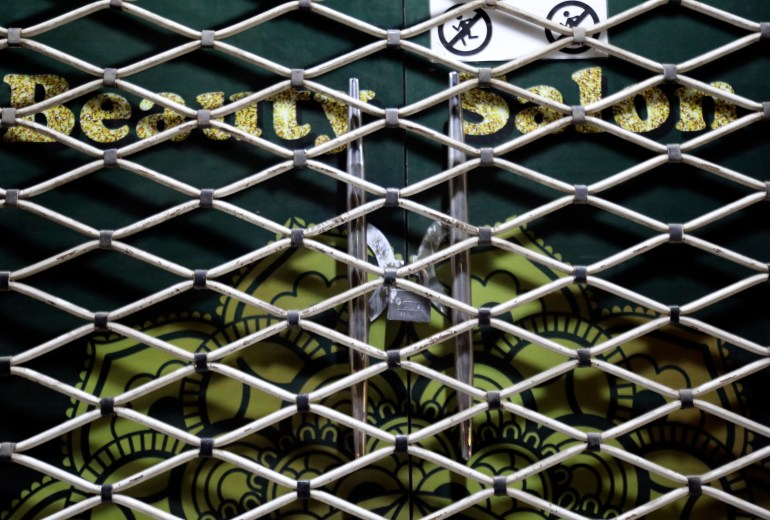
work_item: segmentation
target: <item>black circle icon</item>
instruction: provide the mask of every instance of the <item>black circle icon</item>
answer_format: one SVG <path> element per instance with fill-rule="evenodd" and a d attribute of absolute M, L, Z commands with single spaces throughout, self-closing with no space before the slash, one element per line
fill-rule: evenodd
<path fill-rule="evenodd" d="M 568 0 L 557 5 L 551 10 L 547 16 L 548 19 L 569 28 L 579 27 L 584 21 L 590 19 L 595 24 L 599 22 L 599 16 L 592 7 L 585 3 L 577 0 Z M 590 46 L 583 44 L 573 44 L 560 50 L 561 52 L 569 54 L 579 54 L 585 52 L 590 49 Z M 558 40 L 565 38 L 567 36 L 546 29 L 545 32 L 548 41 L 552 43 Z"/>
<path fill-rule="evenodd" d="M 449 52 L 458 56 L 471 56 L 479 53 L 487 47 L 492 37 L 492 23 L 488 14 L 481 9 L 464 14 L 438 28 L 438 34 L 440 42 Z M 462 6 L 460 4 L 449 8 L 447 12 Z"/>

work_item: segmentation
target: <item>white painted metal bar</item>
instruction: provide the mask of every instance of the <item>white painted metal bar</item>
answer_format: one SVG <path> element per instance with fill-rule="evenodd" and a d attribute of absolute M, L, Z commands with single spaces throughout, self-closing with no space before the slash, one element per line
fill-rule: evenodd
<path fill-rule="evenodd" d="M 616 284 L 600 278 L 589 276 L 587 282 L 589 286 L 594 287 L 623 298 L 659 313 L 667 315 L 670 311 L 669 307 L 654 300 Z"/>
<path fill-rule="evenodd" d="M 608 19 L 595 25 L 592 31 L 600 32 L 617 26 L 627 21 L 632 20 L 652 10 L 668 3 L 669 3 L 669 0 L 648 0 L 633 7 L 623 10 L 617 14 L 608 18 Z"/>
<path fill-rule="evenodd" d="M 517 394 L 521 393 L 546 383 L 563 375 L 574 370 L 579 363 L 576 360 L 563 363 L 549 369 L 542 371 L 535 375 L 500 391 L 500 395 L 501 399 L 506 399 Z"/>
<path fill-rule="evenodd" d="M 11 276 L 11 280 L 16 281 L 35 275 L 62 264 L 90 252 L 98 249 L 98 241 L 94 241 L 76 246 L 68 250 L 61 252 L 54 256 L 27 266 L 18 270 L 12 272 Z"/>
<path fill-rule="evenodd" d="M 11 365 L 19 365 L 27 362 L 71 344 L 77 340 L 87 336 L 92 333 L 94 328 L 92 324 L 87 324 L 65 333 L 42 344 L 25 350 L 11 357 Z"/>
<path fill-rule="evenodd" d="M 728 298 L 761 284 L 766 283 L 768 278 L 767 273 L 755 275 L 730 285 L 722 289 L 713 292 L 703 297 L 689 303 L 680 307 L 683 315 L 691 314 L 699 311 L 720 301 Z"/>
<path fill-rule="evenodd" d="M 605 178 L 592 184 L 587 187 L 589 194 L 595 195 L 603 191 L 614 187 L 645 173 L 653 170 L 669 162 L 668 156 L 660 155 L 637 164 L 623 171 Z"/>
<path fill-rule="evenodd" d="M 387 35 L 387 31 L 374 25 L 368 23 L 362 20 L 346 14 L 337 10 L 330 8 L 316 2 L 312 8 L 313 13 L 328 19 L 332 20 L 363 33 L 379 38 L 385 38 Z"/>
<path fill-rule="evenodd" d="M 494 494 L 494 490 L 490 489 L 483 489 L 462 499 L 454 501 L 448 506 L 423 517 L 422 520 L 436 520 L 446 518 L 466 510 L 480 502 L 487 499 Z"/>
<path fill-rule="evenodd" d="M 508 496 L 528 504 L 534 507 L 559 518 L 563 518 L 569 520 L 588 520 L 588 517 L 575 513 L 528 492 L 516 489 L 508 488 L 507 491 Z"/>
<path fill-rule="evenodd" d="M 527 211 L 508 221 L 492 227 L 493 234 L 497 235 L 506 233 L 530 223 L 536 220 L 544 217 L 573 204 L 574 200 L 574 196 L 565 196 L 531 210 Z"/>
<path fill-rule="evenodd" d="M 509 401 L 504 401 L 501 408 L 518 416 L 546 427 L 563 434 L 576 440 L 585 442 L 587 438 L 586 433 L 562 422 L 545 415 Z"/>
<path fill-rule="evenodd" d="M 181 518 L 151 506 L 139 500 L 129 496 L 123 495 L 117 495 L 113 497 L 113 502 L 116 504 L 122 505 L 127 508 L 141 513 L 152 518 L 159 520 L 183 520 Z"/>
<path fill-rule="evenodd" d="M 341 182 L 354 186 L 359 187 L 368 193 L 380 197 L 386 196 L 386 189 L 374 183 L 354 177 L 323 162 L 312 160 L 308 160 L 307 168 L 311 169 Z"/>
<path fill-rule="evenodd" d="M 123 2 L 121 6 L 122 10 L 132 15 L 145 20 L 163 28 L 189 38 L 194 39 L 200 38 L 200 31 L 194 30 L 179 23 L 133 4 Z"/>
<path fill-rule="evenodd" d="M 694 402 L 695 407 L 732 423 L 743 427 L 755 433 L 757 433 L 765 437 L 770 438 L 770 427 L 747 418 L 738 414 L 706 401 L 696 399 Z"/>
<path fill-rule="evenodd" d="M 243 32 L 254 28 L 280 16 L 295 10 L 299 7 L 299 2 L 295 0 L 294 1 L 286 2 L 272 8 L 263 11 L 256 15 L 237 22 L 225 28 L 220 29 L 216 31 L 219 38 L 224 39 L 234 36 Z"/>
<path fill-rule="evenodd" d="M 451 340 L 459 335 L 473 330 L 477 324 L 477 320 L 469 320 L 444 329 L 426 338 L 421 339 L 410 344 L 399 351 L 401 358 L 408 358 L 429 349 L 433 346 Z"/>
<path fill-rule="evenodd" d="M 175 284 L 168 288 L 159 291 L 149 296 L 136 301 L 132 303 L 109 312 L 109 319 L 116 320 L 122 319 L 156 304 L 169 299 L 189 290 L 192 289 L 192 281 Z"/>
<path fill-rule="evenodd" d="M 589 195 L 587 203 L 598 208 L 627 220 L 658 232 L 668 232 L 670 226 L 653 218 L 652 218 L 601 198 Z"/>
<path fill-rule="evenodd" d="M 688 495 L 690 491 L 686 488 L 680 488 L 663 495 L 644 504 L 622 514 L 617 517 L 616 520 L 635 520 L 664 507 Z"/>
<path fill-rule="evenodd" d="M 571 119 L 567 117 L 563 117 L 545 125 L 535 130 L 497 146 L 494 149 L 494 155 L 504 155 L 555 133 L 559 132 L 572 124 Z"/>
<path fill-rule="evenodd" d="M 354 349 L 358 351 L 380 360 L 386 360 L 387 356 L 385 352 L 373 346 L 356 340 L 334 330 L 311 321 L 301 320 L 299 325 L 305 330 L 327 338 L 349 348 Z"/>
<path fill-rule="evenodd" d="M 510 311 L 525 304 L 536 300 L 558 291 L 575 282 L 570 277 L 563 277 L 522 294 L 508 301 L 495 306 L 490 311 L 492 315 L 499 315 Z"/>
<path fill-rule="evenodd" d="M 715 130 L 712 130 L 700 136 L 687 141 L 681 145 L 682 152 L 690 152 L 704 145 L 715 141 L 728 135 L 736 132 L 752 125 L 763 121 L 764 117 L 762 113 L 755 112 L 744 116 L 730 123 Z"/>
<path fill-rule="evenodd" d="M 98 90 L 102 87 L 103 80 L 94 80 L 70 89 L 62 93 L 40 101 L 28 106 L 17 109 L 17 117 L 25 117 L 43 112 L 56 106 L 69 102 Z"/>
<path fill-rule="evenodd" d="M 385 518 L 370 511 L 362 507 L 356 505 L 348 501 L 343 500 L 332 494 L 319 490 L 313 490 L 310 497 L 327 504 L 335 508 L 356 518 L 360 518 L 364 520 L 386 520 Z"/>
<path fill-rule="evenodd" d="M 711 254 L 752 270 L 767 273 L 768 265 L 759 261 L 699 238 L 692 235 L 686 235 L 686 243 L 691 246 Z M 690 224 L 688 223 L 685 228 Z"/>
<path fill-rule="evenodd" d="M 164 63 L 183 56 L 200 49 L 200 41 L 192 41 L 168 50 L 127 66 L 122 67 L 118 70 L 118 74 L 123 78 L 129 77 Z"/>
<path fill-rule="evenodd" d="M 593 358 L 591 363 L 593 367 L 632 383 L 652 391 L 660 395 L 675 399 L 679 399 L 678 391 L 650 379 L 618 366 L 599 359 Z"/>
<path fill-rule="evenodd" d="M 746 456 L 701 475 L 701 481 L 705 484 L 719 480 L 728 477 L 732 474 L 751 465 L 762 461 L 770 456 L 770 446 L 766 446 Z"/>
<path fill-rule="evenodd" d="M 286 311 L 276 306 L 245 293 L 237 290 L 226 284 L 212 280 L 207 280 L 206 284 L 206 288 L 223 295 L 227 296 L 247 305 L 254 307 L 263 311 L 272 316 L 282 318 L 286 318 Z"/>
<path fill-rule="evenodd" d="M 470 479 L 483 485 L 488 485 L 492 484 L 491 478 L 477 470 L 467 466 L 466 464 L 455 461 L 437 453 L 415 445 L 409 445 L 409 454 L 423 460 L 431 462 L 450 471 L 454 474 Z"/>
<path fill-rule="evenodd" d="M 766 520 L 770 519 L 770 511 L 748 501 L 741 499 L 722 490 L 711 486 L 704 486 L 702 491 L 704 495 L 710 496 L 730 505 L 731 505 L 752 515 L 756 518 L 764 519 Z"/>
<path fill-rule="evenodd" d="M 192 446 L 200 446 L 200 438 L 185 431 L 170 425 L 164 422 L 132 409 L 121 407 L 116 407 L 115 414 L 119 417 L 124 418 L 147 427 L 152 430 L 172 438 L 176 439 Z"/>
<path fill-rule="evenodd" d="M 601 434 L 602 440 L 615 439 L 651 423 L 657 420 L 665 417 L 681 408 L 681 404 L 678 400 L 659 407 L 646 413 L 633 418 L 616 427 L 606 430 Z"/>
<path fill-rule="evenodd" d="M 268 468 L 240 455 L 220 449 L 213 449 L 213 457 L 219 460 L 230 463 L 235 466 L 246 470 L 254 474 L 265 478 L 277 484 L 290 489 L 296 488 L 296 481 Z"/>
<path fill-rule="evenodd" d="M 523 481 L 544 471 L 560 464 L 586 451 L 587 446 L 581 443 L 571 446 L 541 460 L 535 462 L 529 466 L 517 471 L 506 477 L 506 482 L 509 484 Z"/>
<path fill-rule="evenodd" d="M 667 316 L 655 319 L 652 319 L 646 323 L 627 331 L 617 335 L 612 338 L 605 341 L 596 346 L 591 348 L 593 355 L 597 356 L 614 349 L 624 344 L 667 326 L 671 323 L 670 317 Z"/>
<path fill-rule="evenodd" d="M 11 281 L 9 285 L 10 290 L 29 297 L 55 308 L 87 321 L 93 321 L 94 315 L 91 311 L 45 292 L 25 284 Z"/>
<path fill-rule="evenodd" d="M 189 450 L 184 452 L 180 453 L 145 470 L 116 482 L 112 484 L 112 489 L 113 493 L 119 493 L 136 486 L 164 473 L 199 458 L 199 453 L 194 450 Z"/>
<path fill-rule="evenodd" d="M 27 455 L 17 453 L 13 455 L 13 462 L 29 468 L 44 474 L 52 478 L 66 483 L 79 490 L 89 493 L 97 493 L 101 490 L 99 486 L 84 479 L 52 465 Z"/>
<path fill-rule="evenodd" d="M 711 17 L 717 20 L 728 23 L 740 28 L 752 31 L 759 31 L 761 27 L 759 23 L 746 19 L 735 14 L 715 7 L 697 0 L 682 0 L 682 6 L 686 7 L 693 10 Z"/>
<path fill-rule="evenodd" d="M 469 250 L 478 243 L 478 239 L 468 238 L 463 241 L 439 250 L 435 253 L 428 256 L 420 260 L 412 262 L 397 269 L 397 275 L 402 276 L 408 276 L 415 275 L 429 266 L 448 260 L 457 254 Z"/>
<path fill-rule="evenodd" d="M 61 520 L 69 518 L 92 509 L 101 504 L 102 503 L 101 496 L 91 497 L 75 503 L 58 511 L 55 513 L 46 517 L 47 520 Z"/>
<path fill-rule="evenodd" d="M 697 68 L 727 56 L 751 45 L 758 43 L 761 39 L 761 34 L 756 32 L 722 46 L 696 57 L 681 63 L 677 67 L 677 72 L 681 74 L 689 72 Z"/>
<path fill-rule="evenodd" d="M 459 15 L 464 14 L 485 6 L 485 0 L 474 0 L 465 3 L 459 8 L 450 12 L 446 12 L 441 15 L 429 18 L 401 31 L 401 39 L 407 39 L 412 38 L 430 30 L 454 19 Z"/>
<path fill-rule="evenodd" d="M 482 411 L 486 411 L 489 406 L 485 403 L 480 403 L 443 419 L 436 421 L 420 430 L 409 435 L 409 441 L 415 443 L 432 436 L 459 425 L 462 422 L 472 417 Z"/>
<path fill-rule="evenodd" d="M 369 295 L 376 289 L 383 286 L 381 280 L 376 279 L 365 283 L 354 289 L 350 289 L 325 300 L 317 304 L 311 305 L 302 310 L 300 316 L 303 318 L 309 318 L 334 308 L 342 304 L 345 304 L 357 298 Z"/>
<path fill-rule="evenodd" d="M 233 520 L 249 520 L 261 518 L 297 500 L 296 493 L 287 493 L 269 501 L 262 505 L 246 512 L 233 518 Z"/>
<path fill-rule="evenodd" d="M 612 255 L 593 264 L 587 266 L 587 271 L 595 275 L 625 262 L 632 258 L 639 256 L 669 242 L 670 240 L 669 236 L 664 234 L 655 236 L 616 254 Z"/>
<path fill-rule="evenodd" d="M 486 392 L 473 386 L 469 383 L 453 378 L 423 365 L 419 363 L 415 363 L 410 361 L 401 361 L 402 368 L 419 375 L 428 378 L 433 381 L 441 382 L 445 386 L 459 392 L 457 393 L 468 396 L 468 403 L 471 404 L 471 397 L 475 397 L 483 400 L 486 396 Z"/>
<path fill-rule="evenodd" d="M 308 158 L 314 158 L 330 152 L 335 149 L 349 144 L 360 138 L 373 134 L 385 127 L 385 120 L 377 120 L 370 123 L 364 124 L 360 127 L 352 131 L 333 138 L 327 141 L 308 149 L 307 154 Z"/>
<path fill-rule="evenodd" d="M 288 323 L 283 320 L 263 328 L 255 332 L 221 347 L 214 351 L 207 354 L 207 359 L 211 362 L 221 360 L 227 356 L 240 351 L 258 343 L 284 331 L 288 328 Z"/>
<path fill-rule="evenodd" d="M 379 267 L 342 252 L 318 241 L 305 239 L 302 244 L 307 249 L 321 253 L 345 265 L 353 265 L 370 274 L 378 276 L 382 276 L 383 272 Z"/>
<path fill-rule="evenodd" d="M 340 214 L 321 223 L 311 226 L 305 230 L 304 235 L 307 238 L 321 235 L 337 228 L 341 228 L 344 225 L 349 225 L 358 220 L 364 220 L 367 215 L 377 210 L 381 209 L 384 205 L 382 201 L 377 200 L 362 204 L 354 209 Z M 360 261 L 364 258 L 356 256 Z"/>
<path fill-rule="evenodd" d="M 260 391 L 288 402 L 294 402 L 296 399 L 296 395 L 278 386 L 224 364 L 216 363 L 209 363 L 209 370 L 226 376 L 233 380 L 238 381 Z"/>
<path fill-rule="evenodd" d="M 418 114 L 428 108 L 448 102 L 452 98 L 462 94 L 471 90 L 478 84 L 478 80 L 467 80 L 459 83 L 455 85 L 451 85 L 446 89 L 427 97 L 421 99 L 403 107 L 399 108 L 399 117 L 407 117 Z M 453 167 L 449 165 L 449 170 Z M 450 135 L 453 138 L 457 138 Z"/>
<path fill-rule="evenodd" d="M 16 443 L 15 450 L 13 457 L 14 463 L 18 454 L 26 451 L 57 438 L 78 428 L 97 420 L 101 415 L 99 410 L 88 412 L 65 421 L 49 429 L 23 441 Z"/>
<path fill-rule="evenodd" d="M 134 400 L 149 394 L 155 391 L 194 374 L 196 369 L 190 365 L 181 367 L 174 371 L 154 379 L 149 382 L 139 386 L 118 396 L 114 397 L 114 406 L 122 406 Z"/>
<path fill-rule="evenodd" d="M 230 273 L 250 264 L 254 263 L 262 259 L 285 250 L 291 247 L 291 238 L 285 238 L 276 241 L 254 251 L 243 255 L 232 260 L 226 262 L 208 270 L 208 276 L 212 278 L 216 278 Z"/>
<path fill-rule="evenodd" d="M 321 475 L 310 480 L 311 489 L 318 488 L 328 485 L 367 466 L 392 455 L 394 449 L 386 447 L 359 457 L 358 459 L 333 470 L 325 472 Z"/>
<path fill-rule="evenodd" d="M 350 210 L 304 230 L 304 246 L 360 274 L 360 284 L 299 311 L 299 327 L 349 349 L 358 360 L 372 357 L 379 362 L 308 393 L 311 412 L 391 444 L 393 435 L 366 423 L 359 412 L 354 418 L 317 403 L 388 370 L 386 353 L 355 332 L 346 334 L 307 320 L 319 313 L 362 298 L 383 286 L 383 272 L 357 250 L 346 253 L 310 238 L 358 221 L 384 207 L 388 188 L 326 164 L 322 156 L 340 146 L 351 146 L 385 128 L 386 109 L 361 101 L 358 94 L 340 92 L 315 79 L 384 50 L 396 30 L 401 50 L 412 58 L 468 74 L 471 78 L 396 109 L 398 128 L 472 158 L 408 186 L 399 187 L 398 207 L 445 225 L 461 238 L 448 248 L 397 269 L 396 287 L 424 296 L 464 316 L 449 327 L 400 348 L 401 368 L 457 391 L 463 398 L 483 401 L 409 435 L 407 453 L 486 486 L 493 485 L 491 477 L 415 444 L 488 412 L 487 393 L 465 377 L 453 378 L 407 358 L 446 341 L 468 336 L 478 325 L 479 310 L 462 294 L 447 296 L 404 278 L 448 259 L 465 258 L 479 243 L 480 229 L 458 212 L 442 213 L 409 198 L 447 182 L 456 190 L 466 175 L 482 172 L 479 149 L 463 143 L 462 132 L 448 135 L 410 119 L 449 99 L 459 107 L 459 96 L 479 87 L 482 68 L 440 55 L 412 39 L 476 9 L 490 9 L 566 36 L 527 55 L 485 70 L 492 88 L 565 115 L 535 131 L 500 143 L 493 149 L 492 166 L 565 195 L 492 227 L 491 246 L 565 275 L 491 308 L 490 327 L 565 357 L 567 361 L 499 391 L 504 410 L 572 437 L 579 442 L 506 477 L 507 484 L 522 481 L 586 451 L 586 434 L 559 421 L 511 402 L 511 397 L 569 373 L 577 367 L 577 351 L 499 318 L 512 310 L 574 284 L 573 266 L 506 240 L 503 235 L 575 203 L 576 187 L 502 157 L 573 124 L 572 108 L 501 80 L 499 76 L 519 69 L 575 42 L 571 29 L 522 10 L 506 0 L 475 0 L 402 29 L 381 28 L 317 1 L 290 0 L 213 32 L 213 50 L 282 77 L 255 93 L 211 111 L 212 119 L 222 118 L 292 88 L 292 68 L 223 41 L 298 9 L 306 9 L 322 23 L 330 21 L 376 39 L 303 71 L 303 88 L 328 97 L 374 119 L 365 125 L 349 124 L 346 132 L 306 151 L 307 167 L 345 185 L 361 200 Z M 118 148 L 117 167 L 193 199 L 113 231 L 111 249 L 186 279 L 108 313 L 107 330 L 175 358 L 185 366 L 113 398 L 118 416 L 197 448 L 201 438 L 125 407 L 131 401 L 179 382 L 194 372 L 192 353 L 117 321 L 193 288 L 193 270 L 120 241 L 200 207 L 201 189 L 125 158 L 198 128 L 198 112 L 124 79 L 202 48 L 204 32 L 124 1 L 98 0 L 20 29 L 20 47 L 99 78 L 17 110 L 15 125 L 37 132 L 92 160 L 79 167 L 18 190 L 17 208 L 85 236 L 86 242 L 8 273 L 8 289 L 88 322 L 45 342 L 9 356 L 10 374 L 41 385 L 98 408 L 99 397 L 23 365 L 94 333 L 96 313 L 21 281 L 98 249 L 100 231 L 32 199 L 103 169 L 105 153 L 97 147 L 24 118 L 81 98 L 104 87 L 105 68 L 31 39 L 114 5 L 145 22 L 193 40 L 118 69 L 116 87 L 189 119 L 150 138 Z M 761 357 L 691 389 L 695 398 L 744 380 L 770 366 L 770 348 L 688 316 L 768 281 L 767 263 L 694 236 L 693 232 L 767 200 L 768 182 L 694 156 L 689 152 L 765 120 L 766 103 L 743 97 L 684 74 L 758 44 L 768 27 L 696 0 L 681 0 L 681 6 L 751 33 L 678 64 L 676 83 L 751 112 L 731 123 L 681 143 L 682 162 L 755 192 L 684 223 L 683 242 L 705 253 L 758 273 L 681 306 L 678 324 Z M 295 415 L 297 395 L 218 361 L 286 331 L 288 311 L 214 280 L 291 247 L 290 228 L 223 199 L 294 169 L 294 151 L 216 119 L 210 125 L 277 158 L 275 164 L 215 190 L 214 208 L 276 235 L 277 239 L 207 271 L 207 289 L 264 312 L 278 321 L 207 354 L 209 370 L 290 403 L 273 413 L 216 437 L 214 457 L 293 491 L 239 515 L 240 520 L 265 516 L 297 500 L 297 481 L 221 448 Z M 660 234 L 587 266 L 587 284 L 662 315 L 590 348 L 593 368 L 664 396 L 672 402 L 600 433 L 602 441 L 627 434 L 680 408 L 679 391 L 596 357 L 669 325 L 671 309 L 649 297 L 595 276 L 670 241 L 669 225 L 596 195 L 670 162 L 668 146 L 590 115 L 586 124 L 658 155 L 588 186 L 589 204 Z M 622 61 L 651 71 L 653 76 L 584 107 L 589 114 L 606 109 L 664 82 L 665 65 L 601 40 L 595 36 L 669 3 L 665 0 L 647 0 L 586 29 L 586 44 Z M 71 518 L 101 504 L 101 487 L 24 453 L 101 418 L 100 410 L 92 410 L 15 444 L 10 463 L 19 464 L 94 496 L 57 512 L 47 518 Z M 312 480 L 310 497 L 355 518 L 383 518 L 321 488 L 393 454 L 394 447 L 386 447 L 323 473 Z M 194 448 L 114 483 L 114 491 L 125 490 L 198 458 Z M 685 487 L 686 476 L 604 442 L 600 451 Z M 769 427 L 716 404 L 696 399 L 695 408 L 769 438 Z M 700 476 L 705 485 L 765 460 L 770 448 L 759 449 Z M 510 497 L 558 517 L 584 520 L 583 516 L 520 489 L 507 488 Z M 770 518 L 770 511 L 717 488 L 704 486 L 702 493 L 759 518 Z M 624 520 L 648 514 L 685 497 L 689 489 L 682 487 L 617 516 Z M 432 519 L 450 517 L 489 498 L 494 491 L 487 488 L 426 515 Z M 169 519 L 177 517 L 120 493 L 112 502 L 152 518 Z M 0 49 L 8 48 L 9 28 L 0 27 Z M 8 186 L 0 189 L 0 207 L 7 208 Z M 365 193 L 378 199 L 365 202 Z"/>
<path fill-rule="evenodd" d="M 770 356 L 770 349 L 766 346 L 760 345 L 747 339 L 718 328 L 699 320 L 689 317 L 681 317 L 679 323 L 695 330 L 721 340 L 727 343 L 741 348 L 754 354 L 762 356 Z"/>
<path fill-rule="evenodd" d="M 98 406 L 99 402 L 98 398 L 86 392 L 37 371 L 24 367 L 11 367 L 10 374 L 28 380 L 67 396 L 71 398 L 93 406 Z"/>
<path fill-rule="evenodd" d="M 626 462 L 632 465 L 650 472 L 666 479 L 676 484 L 682 485 L 687 484 L 687 477 L 675 471 L 651 461 L 644 457 L 633 454 L 621 448 L 616 447 L 611 444 L 602 444 L 601 451 L 613 457 Z"/>
<path fill-rule="evenodd" d="M 318 77 L 328 73 L 381 51 L 387 48 L 387 43 L 384 39 L 380 41 L 374 42 L 345 54 L 336 57 L 321 64 L 305 70 L 305 78 L 310 79 Z"/>
<path fill-rule="evenodd" d="M 82 166 L 63 174 L 29 187 L 30 188 L 24 188 L 19 191 L 19 198 L 24 199 L 32 198 L 100 170 L 103 169 L 103 160 L 90 162 Z"/>
<path fill-rule="evenodd" d="M 528 330 L 515 324 L 509 323 L 503 320 L 491 320 L 491 325 L 496 329 L 507 333 L 550 351 L 564 356 L 568 358 L 577 358 L 574 349 L 566 347 L 553 340 L 544 337 Z"/>
<path fill-rule="evenodd" d="M 76 8 L 32 26 L 22 29 L 22 36 L 29 38 L 34 37 L 72 22 L 109 7 L 111 0 L 101 0 Z"/>
<path fill-rule="evenodd" d="M 308 393 L 308 397 L 311 402 L 319 402 L 345 389 L 358 382 L 369 379 L 388 370 L 387 363 L 380 362 L 369 366 L 353 374 L 349 375 L 330 384 L 325 385 L 313 391 Z"/>
<path fill-rule="evenodd" d="M 284 407 L 272 413 L 233 430 L 216 438 L 216 443 L 221 449 L 231 444 L 245 438 L 270 426 L 276 425 L 282 421 L 287 419 L 296 414 L 296 409 L 293 407 Z"/>

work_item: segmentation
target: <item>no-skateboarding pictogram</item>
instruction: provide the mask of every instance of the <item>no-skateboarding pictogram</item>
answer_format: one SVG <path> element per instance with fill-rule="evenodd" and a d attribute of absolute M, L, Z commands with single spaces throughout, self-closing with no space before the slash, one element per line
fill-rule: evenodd
<path fill-rule="evenodd" d="M 439 28 L 438 35 L 440 42 L 449 52 L 458 56 L 469 56 L 477 54 L 484 50 L 490 42 L 492 35 L 492 22 L 488 14 L 481 9 L 458 16 L 455 20 L 448 22 Z M 452 6 L 448 11 L 461 6 Z"/>
<path fill-rule="evenodd" d="M 607 56 L 601 44 L 609 44 L 608 30 L 593 32 L 586 41 L 576 43 L 571 36 L 575 32 L 579 37 L 583 30 L 589 31 L 608 18 L 608 0 L 505 0 L 506 6 L 520 10 L 522 16 L 513 16 L 504 8 L 490 8 L 480 1 L 469 4 L 467 0 L 429 0 L 431 17 L 442 17 L 441 24 L 433 27 L 430 32 L 430 47 L 432 51 L 445 58 L 463 62 L 483 62 L 506 61 L 542 53 L 546 45 L 559 48 L 546 53 L 545 59 L 593 59 Z M 525 13 L 527 13 L 546 24 L 532 23 Z"/>
<path fill-rule="evenodd" d="M 569 0 L 556 5 L 549 13 L 547 18 L 566 27 L 571 28 L 577 27 L 584 24 L 587 26 L 593 25 L 599 22 L 599 16 L 593 8 L 585 3 L 577 0 Z M 585 52 L 590 49 L 590 46 L 583 44 L 573 44 L 560 50 L 561 52 L 569 54 L 579 54 Z M 565 38 L 567 36 L 546 29 L 545 32 L 548 41 L 552 43 L 558 40 Z"/>

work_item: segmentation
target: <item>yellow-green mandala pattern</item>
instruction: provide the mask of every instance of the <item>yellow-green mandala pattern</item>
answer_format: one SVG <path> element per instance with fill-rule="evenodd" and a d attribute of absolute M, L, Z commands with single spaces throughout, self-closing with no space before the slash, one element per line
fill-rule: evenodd
<path fill-rule="evenodd" d="M 515 484 L 520 489 L 588 517 L 610 518 L 662 495 L 676 486 L 642 469 L 599 452 L 585 452 Z M 130 495 L 181 517 L 209 520 L 233 517 L 289 492 L 287 488 L 219 459 L 195 459 L 132 489 Z M 423 516 L 481 489 L 481 485 L 423 459 L 395 454 L 326 486 L 325 490 L 384 516 L 397 519 Z M 232 379 L 212 373 L 190 375 L 130 403 L 134 409 L 202 437 L 214 437 L 291 405 Z M 662 397 L 633 383 L 585 366 L 513 395 L 510 401 L 584 431 L 607 430 L 662 404 Z M 694 409 L 677 412 L 609 442 L 639 456 L 687 474 L 699 474 L 753 451 L 752 435 L 740 427 Z M 311 479 L 354 459 L 352 430 L 314 414 L 296 414 L 233 443 L 228 450 L 295 480 Z M 63 468 L 99 484 L 112 483 L 190 449 L 182 442 L 118 417 L 105 417 L 63 436 Z M 691 388 L 726 372 L 732 364 L 730 349 L 717 340 L 673 326 L 619 345 L 599 358 L 673 388 Z M 295 393 L 308 393 L 349 374 L 347 349 L 304 331 L 289 330 L 225 358 L 225 362 L 254 377 Z M 601 308 L 586 289 L 574 285 L 522 307 L 504 318 L 522 328 L 573 349 L 597 345 L 657 316 L 632 307 Z M 334 259 L 294 248 L 242 269 L 234 281 L 235 288 L 284 309 L 302 309 L 346 290 L 348 280 Z M 511 474 L 577 443 L 551 428 L 503 411 L 489 411 L 474 418 L 475 450 L 467 465 L 490 476 Z M 393 434 L 414 432 L 456 412 L 456 393 L 439 382 L 402 371 L 388 371 L 369 380 L 368 423 Z M 90 341 L 79 388 L 98 396 L 118 395 L 176 370 L 185 364 L 134 340 L 107 334 Z M 271 325 L 272 319 L 257 309 L 223 296 L 215 310 L 161 317 L 135 328 L 191 352 L 210 352 Z M 565 358 L 525 340 L 482 327 L 474 331 L 475 386 L 484 390 L 505 389 L 561 364 Z M 472 254 L 474 307 L 501 302 L 555 279 L 558 275 L 519 256 L 481 248 Z M 2 517 L 11 520 L 40 517 L 85 498 L 61 482 L 44 479 L 24 493 Z M 371 326 L 370 343 L 389 350 L 441 331 L 448 319 L 434 309 L 430 324 L 378 321 Z M 461 514 L 460 518 L 550 518 L 546 514 L 507 497 L 492 497 Z M 660 510 L 655 518 L 742 518 L 706 499 Z M 294 503 L 271 514 L 273 518 L 319 519 L 344 518 L 344 514 L 313 500 Z M 718 481 L 715 485 L 750 501 L 763 491 L 750 484 L 763 469 L 754 467 Z M 453 374 L 453 345 L 446 341 L 411 358 L 449 375 Z M 743 416 L 751 414 L 735 383 L 703 397 Z M 419 445 L 458 461 L 456 433 L 453 428 L 425 440 Z M 559 255 L 520 228 L 508 240 L 554 257 Z M 316 318 L 328 327 L 346 331 L 347 306 L 341 306 Z M 350 393 L 341 391 L 325 399 L 324 405 L 350 415 Z M 99 507 L 89 513 L 90 518 L 137 518 L 127 509 Z M 68 416 L 75 417 L 89 410 L 85 404 L 74 400 Z M 323 237 L 333 247 L 345 246 L 345 236 Z M 447 284 L 448 266 L 439 266 L 438 277 Z M 375 450 L 381 443 L 369 437 L 367 450 Z"/>

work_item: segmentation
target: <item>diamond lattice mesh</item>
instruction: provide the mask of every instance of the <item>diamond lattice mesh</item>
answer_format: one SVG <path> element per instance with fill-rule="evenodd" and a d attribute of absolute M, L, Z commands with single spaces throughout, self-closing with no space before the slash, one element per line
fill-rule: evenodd
<path fill-rule="evenodd" d="M 768 352 L 763 324 L 768 277 L 765 155 L 768 6 L 711 1 L 610 2 L 607 20 L 575 29 L 532 14 L 512 0 L 475 0 L 432 18 L 426 2 L 236 2 L 203 6 L 114 0 L 51 2 L 40 0 L 0 5 L 2 162 L 0 177 L 0 374 L 2 518 L 447 518 L 768 518 L 767 413 L 762 391 Z M 448 59 L 430 46 L 430 32 L 482 11 L 526 21 L 553 35 L 537 51 L 509 61 L 479 64 Z M 550 60 L 554 53 L 583 45 L 606 56 L 586 61 Z M 470 295 L 457 291 L 455 280 L 466 262 Z M 378 246 L 356 253 L 351 243 L 365 235 Z M 467 200 L 467 219 L 449 200 L 461 192 Z M 414 314 L 412 304 L 429 313 L 427 320 L 397 320 Z M 471 374 L 455 365 L 472 350 Z M 359 79 L 358 95 L 347 90 L 352 77 Z M 447 106 L 463 107 L 462 122 Z"/>

